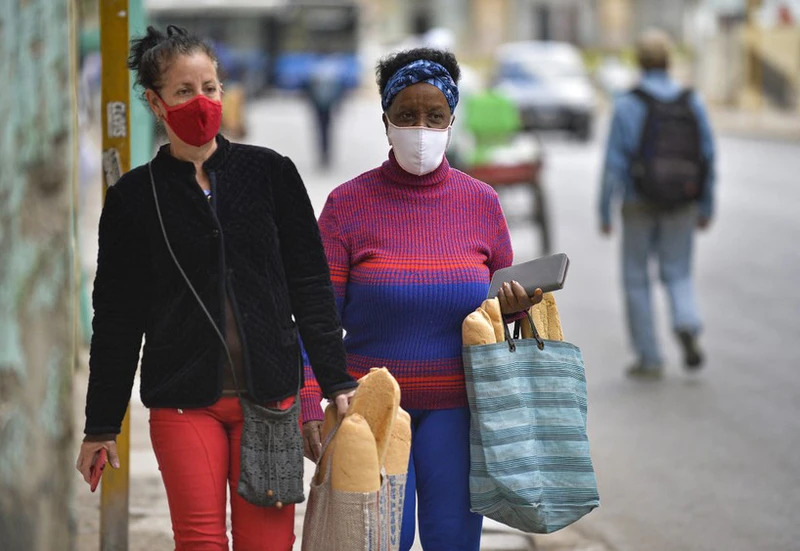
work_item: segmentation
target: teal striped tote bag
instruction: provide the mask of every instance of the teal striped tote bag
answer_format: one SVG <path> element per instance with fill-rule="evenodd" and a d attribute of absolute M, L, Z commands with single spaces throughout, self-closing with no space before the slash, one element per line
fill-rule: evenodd
<path fill-rule="evenodd" d="M 586 430 L 587 416 L 587 395 L 583 359 L 578 347 L 567 342 L 540 339 L 534 328 L 535 339 L 512 339 L 506 327 L 506 342 L 463 347 L 463 355 L 467 392 L 471 414 L 470 442 L 471 462 L 469 481 L 472 511 L 522 531 L 534 533 L 551 533 L 573 523 L 599 505 L 599 498 Z"/>

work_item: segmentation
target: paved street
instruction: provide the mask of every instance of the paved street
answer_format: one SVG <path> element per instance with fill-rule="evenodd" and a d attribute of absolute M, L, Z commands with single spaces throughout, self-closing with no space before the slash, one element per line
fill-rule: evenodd
<path fill-rule="evenodd" d="M 796 520 L 800 504 L 800 384 L 796 370 L 800 362 L 800 286 L 800 251 L 793 241 L 799 236 L 800 187 L 800 143 L 719 137 L 719 214 L 710 230 L 699 238 L 697 256 L 698 293 L 706 326 L 702 342 L 709 358 L 707 369 L 692 378 L 681 371 L 677 349 L 670 335 L 664 294 L 656 293 L 660 333 L 669 363 L 665 379 L 657 383 L 635 383 L 621 376 L 631 360 L 624 330 L 619 280 L 619 231 L 609 240 L 599 235 L 596 206 L 603 129 L 588 147 L 557 136 L 547 138 L 545 179 L 554 228 L 554 250 L 568 253 L 572 262 L 565 289 L 557 295 L 566 338 L 583 348 L 589 384 L 589 426 L 593 457 L 600 487 L 601 507 L 562 533 L 532 540 L 487 523 L 483 550 L 555 549 L 614 550 L 788 550 L 800 548 L 800 526 Z M 272 147 L 294 159 L 306 183 L 318 214 L 332 187 L 384 161 L 388 147 L 381 122 L 377 93 L 349 101 L 335 125 L 336 167 L 324 174 L 315 168 L 311 112 L 297 100 L 284 98 L 259 101 L 250 106 L 249 142 Z M 134 420 L 131 505 L 132 551 L 169 549 L 168 513 L 147 436 L 145 415 L 139 408 Z M 83 551 L 96 549 L 96 498 L 79 485 L 77 519 Z M 527 226 L 514 227 L 512 235 L 518 262 L 536 256 L 536 232 Z M 504 206 L 510 214 L 528 199 L 520 189 L 503 195 Z"/>
<path fill-rule="evenodd" d="M 601 153 L 596 146 L 586 149 L 564 142 L 549 146 L 547 182 L 555 212 L 556 248 L 568 252 L 572 261 L 567 285 L 559 297 L 566 336 L 582 347 L 588 371 L 590 439 L 600 487 L 602 507 L 579 523 L 580 528 L 599 535 L 619 550 L 787 550 L 800 548 L 800 528 L 797 524 L 800 434 L 800 379 L 798 375 L 800 323 L 800 254 L 796 245 L 798 234 L 800 143 L 719 138 L 719 197 L 716 221 L 710 230 L 699 238 L 697 256 L 698 293 L 706 327 L 703 341 L 709 360 L 706 370 L 694 378 L 682 372 L 675 342 L 670 336 L 664 292 L 656 294 L 662 340 L 669 363 L 665 381 L 651 385 L 626 381 L 620 374 L 633 357 L 627 353 L 619 288 L 619 231 L 611 241 L 599 236 L 595 208 Z"/>

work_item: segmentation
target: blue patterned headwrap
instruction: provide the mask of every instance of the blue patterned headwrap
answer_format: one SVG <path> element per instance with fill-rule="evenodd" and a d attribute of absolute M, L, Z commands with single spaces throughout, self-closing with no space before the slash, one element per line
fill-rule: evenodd
<path fill-rule="evenodd" d="M 425 59 L 421 59 L 412 62 L 399 69 L 389 80 L 384 89 L 382 97 L 382 109 L 386 112 L 398 93 L 407 87 L 420 82 L 425 82 L 433 85 L 440 89 L 445 97 L 452 113 L 455 109 L 459 99 L 458 87 L 450 74 L 441 64 Z"/>

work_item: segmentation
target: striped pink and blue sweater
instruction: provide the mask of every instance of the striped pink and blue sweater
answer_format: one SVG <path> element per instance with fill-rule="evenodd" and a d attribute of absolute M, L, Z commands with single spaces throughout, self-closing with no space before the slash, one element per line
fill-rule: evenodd
<path fill-rule="evenodd" d="M 506 221 L 495 191 L 489 186 L 449 166 L 446 158 L 436 171 L 419 177 L 403 171 L 391 153 L 383 165 L 337 187 L 329 196 L 319 219 L 320 229 L 343 326 L 349 373 L 357 379 L 374 367 L 386 366 L 397 380 L 402 391 L 401 406 L 406 409 L 441 409 L 467 406 L 461 351 L 461 327 L 463 319 L 485 300 L 492 272 L 512 264 L 512 250 Z M 306 383 L 301 395 L 304 421 L 322 420 L 321 391 L 308 364 L 305 370 Z"/>

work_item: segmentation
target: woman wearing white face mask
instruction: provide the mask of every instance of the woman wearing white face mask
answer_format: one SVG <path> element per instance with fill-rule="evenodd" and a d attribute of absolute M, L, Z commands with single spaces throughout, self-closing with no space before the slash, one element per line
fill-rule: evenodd
<path fill-rule="evenodd" d="M 453 54 L 431 49 L 418 49 L 397 53 L 377 64 L 377 79 L 382 98 L 383 121 L 391 148 L 388 161 L 333 190 L 318 220 L 344 328 L 348 370 L 357 379 L 376 366 L 386 366 L 397 380 L 402 391 L 401 406 L 411 414 L 413 434 L 400 548 L 408 551 L 414 542 L 417 509 L 421 542 L 425 549 L 479 550 L 482 517 L 469 511 L 469 414 L 461 355 L 461 323 L 486 297 L 492 272 L 512 264 L 512 252 L 506 222 L 495 192 L 489 186 L 450 167 L 445 155 L 458 98 L 459 67 Z M 301 393 L 307 456 L 316 460 L 320 449 L 321 394 L 307 366 L 305 388 Z M 518 283 L 500 292 L 502 311 L 511 316 L 541 300 L 541 290 L 529 297 Z"/>

